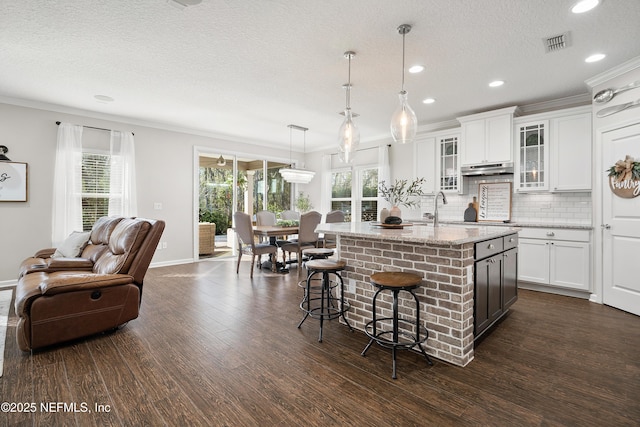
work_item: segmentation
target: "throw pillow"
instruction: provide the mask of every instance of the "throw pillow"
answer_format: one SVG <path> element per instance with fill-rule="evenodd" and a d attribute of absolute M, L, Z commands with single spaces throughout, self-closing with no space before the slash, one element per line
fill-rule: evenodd
<path fill-rule="evenodd" d="M 55 252 L 52 256 L 52 258 L 75 258 L 79 256 L 88 243 L 90 236 L 91 232 L 82 232 L 74 231 L 71 235 L 67 237 L 63 243 L 57 248 Z"/>

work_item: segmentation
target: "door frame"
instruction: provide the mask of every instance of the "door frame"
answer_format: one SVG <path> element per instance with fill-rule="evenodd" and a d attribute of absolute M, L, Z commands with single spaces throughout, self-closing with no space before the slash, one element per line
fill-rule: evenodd
<path fill-rule="evenodd" d="M 249 157 L 258 158 L 264 161 L 269 161 L 289 164 L 293 161 L 294 166 L 298 160 L 285 157 L 272 156 L 265 154 L 257 154 L 244 151 L 231 151 L 222 149 L 215 147 L 193 145 L 193 157 L 192 168 L 193 174 L 192 187 L 192 191 L 193 245 L 193 258 L 194 262 L 200 261 L 199 252 L 199 179 L 199 159 L 201 155 L 207 154 L 211 154 L 227 156 L 233 158 L 234 166 L 234 171 L 237 166 L 237 157 Z M 232 200 L 233 206 L 237 206 L 236 175 L 234 172 L 234 188 Z M 293 184 L 294 186 L 292 193 L 292 198 L 297 192 L 297 184 Z M 232 251 L 233 255 L 237 255 L 237 248 L 233 244 Z"/>
<path fill-rule="evenodd" d="M 594 128 L 594 148 L 593 146 L 594 159 L 592 179 L 592 207 L 593 229 L 593 251 L 592 264 L 593 290 L 590 296 L 590 301 L 603 304 L 604 280 L 604 271 L 603 264 L 604 260 L 603 247 L 604 246 L 603 213 L 602 209 L 603 203 L 603 193 L 604 189 L 602 176 L 609 165 L 604 165 L 603 160 L 603 146 L 604 134 L 615 130 L 634 125 L 639 124 L 640 120 L 636 118 L 596 128 Z M 592 122 L 596 123 L 595 115 Z"/>

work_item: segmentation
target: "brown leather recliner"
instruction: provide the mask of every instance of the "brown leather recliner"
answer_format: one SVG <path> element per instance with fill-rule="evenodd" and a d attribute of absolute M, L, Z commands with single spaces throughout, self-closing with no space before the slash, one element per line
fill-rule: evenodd
<path fill-rule="evenodd" d="M 138 317 L 144 278 L 165 226 L 164 221 L 139 218 L 103 217 L 98 220 L 92 230 L 89 242 L 79 258 L 52 258 L 55 249 L 43 249 L 20 265 L 19 279 L 16 289 L 15 311 L 19 318 L 16 333 L 19 349 L 26 351 L 107 331 Z"/>

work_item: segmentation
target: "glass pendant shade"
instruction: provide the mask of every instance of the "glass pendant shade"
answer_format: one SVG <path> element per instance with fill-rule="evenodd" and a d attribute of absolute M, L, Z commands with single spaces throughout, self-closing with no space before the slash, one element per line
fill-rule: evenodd
<path fill-rule="evenodd" d="M 399 105 L 393 114 L 390 127 L 393 138 L 395 142 L 403 143 L 411 142 L 415 137 L 417 130 L 417 118 L 415 113 L 408 103 L 407 96 L 407 92 L 403 90 L 399 94 Z"/>
<path fill-rule="evenodd" d="M 339 153 L 341 161 L 345 163 L 350 163 L 352 160 L 358 148 L 360 140 L 360 134 L 358 129 L 353 120 L 353 115 L 349 107 L 344 111 L 345 118 L 339 129 Z"/>

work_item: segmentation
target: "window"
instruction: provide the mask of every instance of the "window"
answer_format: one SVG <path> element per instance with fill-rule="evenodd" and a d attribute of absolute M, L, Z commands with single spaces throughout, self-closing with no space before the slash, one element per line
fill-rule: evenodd
<path fill-rule="evenodd" d="M 345 212 L 345 222 L 358 221 L 373 221 L 377 219 L 378 197 L 378 167 L 362 167 L 351 170 L 346 170 L 334 171 L 332 174 L 332 186 L 331 209 Z"/>
<path fill-rule="evenodd" d="M 341 171 L 335 171 L 332 173 L 331 200 L 331 210 L 341 210 L 345 215 L 345 222 L 350 222 L 352 213 L 352 202 L 351 198 L 352 194 L 352 170 L 343 170 Z"/>
<path fill-rule="evenodd" d="M 82 157 L 82 222 L 84 231 L 89 231 L 98 218 L 108 215 L 109 208 L 110 188 L 110 156 L 106 154 L 83 152 Z"/>

